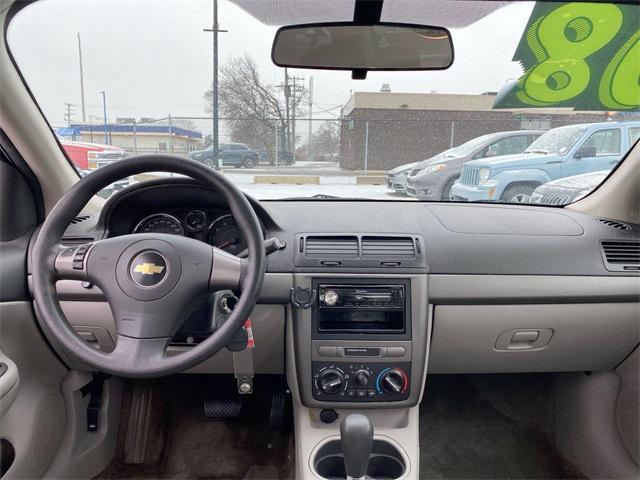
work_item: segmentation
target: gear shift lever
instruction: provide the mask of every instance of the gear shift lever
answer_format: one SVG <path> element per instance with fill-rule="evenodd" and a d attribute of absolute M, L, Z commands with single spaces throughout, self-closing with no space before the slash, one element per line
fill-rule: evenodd
<path fill-rule="evenodd" d="M 341 441 L 347 477 L 349 479 L 363 479 L 365 476 L 372 448 L 373 434 L 373 426 L 367 416 L 359 414 L 349 414 L 342 422 L 340 427 Z"/>

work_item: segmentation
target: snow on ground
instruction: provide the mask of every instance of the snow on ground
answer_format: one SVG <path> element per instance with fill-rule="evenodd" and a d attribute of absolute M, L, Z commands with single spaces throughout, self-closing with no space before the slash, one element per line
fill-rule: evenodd
<path fill-rule="evenodd" d="M 244 191 L 257 199 L 279 199 L 291 197 L 310 197 L 316 195 L 327 195 L 339 197 L 394 200 L 414 200 L 410 197 L 396 194 L 385 185 L 356 185 L 356 177 L 358 173 L 340 170 L 337 163 L 329 162 L 310 162 L 298 161 L 295 165 L 276 168 L 272 166 L 262 165 L 254 169 L 223 168 L 222 172 L 224 176 L 240 187 Z M 254 175 L 276 175 L 280 176 L 295 175 L 310 175 L 319 176 L 320 184 L 291 185 L 287 184 L 254 184 Z M 154 173 L 149 176 L 165 177 L 180 176 L 166 173 Z"/>

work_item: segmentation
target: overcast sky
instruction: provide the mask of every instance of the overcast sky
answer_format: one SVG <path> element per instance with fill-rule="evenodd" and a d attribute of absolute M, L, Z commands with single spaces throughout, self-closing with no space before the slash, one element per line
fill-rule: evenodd
<path fill-rule="evenodd" d="M 203 92 L 210 87 L 212 75 L 212 34 L 201 31 L 212 24 L 212 1 L 120 1 L 43 0 L 23 10 L 10 25 L 8 36 L 10 47 L 26 79 L 52 125 L 64 125 L 65 102 L 76 104 L 74 120 L 81 121 L 77 33 L 81 36 L 84 61 L 86 115 L 102 116 L 101 91 L 106 91 L 108 118 L 129 117 L 204 116 Z M 378 91 L 383 83 L 389 83 L 393 92 L 479 93 L 498 90 L 508 79 L 517 78 L 522 72 L 520 66 L 511 60 L 533 5 L 527 2 L 503 7 L 468 27 L 452 30 L 456 58 L 454 65 L 445 72 L 404 72 L 370 73 L 366 81 L 352 81 L 349 72 L 289 71 L 306 79 L 312 74 L 314 78 L 314 116 L 328 117 L 340 115 L 338 106 L 347 102 L 351 91 Z M 266 83 L 275 84 L 283 82 L 284 72 L 270 62 L 270 50 L 276 27 L 263 24 L 230 1 L 219 0 L 219 25 L 230 32 L 220 34 L 220 65 L 234 57 L 247 53 L 256 60 Z M 209 122 L 204 121 L 196 123 L 206 133 L 210 132 Z M 464 8 L 463 2 L 452 2 L 451 8 Z"/>

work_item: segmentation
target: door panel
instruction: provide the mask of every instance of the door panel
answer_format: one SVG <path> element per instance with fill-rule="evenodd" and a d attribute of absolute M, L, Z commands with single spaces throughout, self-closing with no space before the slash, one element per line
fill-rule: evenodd
<path fill-rule="evenodd" d="M 65 408 L 60 386 L 67 373 L 66 369 L 55 356 L 44 341 L 36 325 L 31 302 L 2 302 L 0 306 L 0 348 L 17 366 L 20 380 L 14 393 L 15 399 L 0 419 L 0 435 L 11 443 L 15 451 L 15 460 L 4 476 L 3 480 L 18 478 L 42 478 L 57 453 L 65 431 Z"/>
<path fill-rule="evenodd" d="M 634 352 L 615 370 L 621 381 L 620 390 L 616 407 L 616 418 L 623 444 L 636 463 L 640 465 L 640 348 L 636 348 Z"/>
<path fill-rule="evenodd" d="M 67 375 L 67 369 L 52 352 L 38 329 L 27 287 L 26 254 L 29 241 L 37 223 L 36 204 L 30 187 L 20 172 L 4 157 L 0 151 L 0 362 L 8 365 L 0 380 L 0 437 L 12 444 L 16 456 L 2 479 L 23 478 L 39 478 L 43 475 L 56 454 L 64 432 L 65 422 L 64 400 L 60 388 L 62 380 Z"/>
<path fill-rule="evenodd" d="M 12 406 L 17 394 L 17 386 L 19 382 L 19 373 L 17 367 L 13 361 L 3 353 L 0 348 L 0 417 Z"/>

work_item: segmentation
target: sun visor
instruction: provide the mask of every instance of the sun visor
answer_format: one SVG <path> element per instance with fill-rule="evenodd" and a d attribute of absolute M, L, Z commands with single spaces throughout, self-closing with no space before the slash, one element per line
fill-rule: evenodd
<path fill-rule="evenodd" d="M 461 28 L 469 25 L 498 9 L 512 2 L 507 1 L 497 2 L 478 1 L 456 2 L 465 7 L 461 9 L 451 7 L 451 2 L 447 0 L 394 0 L 385 2 L 382 11 L 381 21 L 390 22 L 400 22 L 410 18 L 413 23 L 429 25 L 438 25 L 450 28 Z M 331 0 L 327 1 L 311 0 L 230 0 L 234 3 L 265 24 L 278 26 L 294 24 L 339 21 L 349 21 L 353 19 L 354 5 L 354 0 Z"/>

